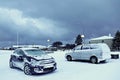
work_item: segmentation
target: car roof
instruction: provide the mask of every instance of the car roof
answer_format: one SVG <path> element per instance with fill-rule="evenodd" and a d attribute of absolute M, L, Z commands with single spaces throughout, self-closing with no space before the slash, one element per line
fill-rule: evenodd
<path fill-rule="evenodd" d="M 107 44 L 105 43 L 96 43 L 92 44 L 89 45 L 91 45 L 95 46 L 94 45 L 98 46 L 102 46 Z"/>

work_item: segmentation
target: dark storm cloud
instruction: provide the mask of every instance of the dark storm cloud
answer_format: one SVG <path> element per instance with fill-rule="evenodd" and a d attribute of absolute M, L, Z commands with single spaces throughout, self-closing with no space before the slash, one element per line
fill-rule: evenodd
<path fill-rule="evenodd" d="M 59 40 L 58 39 L 65 41 L 63 40 L 71 40 L 79 34 L 84 34 L 86 38 L 96 37 L 99 36 L 108 35 L 109 33 L 114 34 L 118 29 L 119 31 L 120 21 L 120 15 L 119 17 L 120 11 L 119 7 L 120 1 L 118 0 L 18 0 L 1 0 L 0 4 L 1 10 L 2 10 L 6 13 L 5 10 L 6 8 L 8 11 L 13 10 L 13 13 L 11 14 L 16 14 L 16 16 L 12 15 L 16 18 L 12 19 L 10 18 L 10 14 L 5 14 L 4 15 L 3 19 L 0 19 L 0 31 L 1 35 L 4 34 L 6 35 L 1 38 L 4 39 L 9 38 L 7 33 L 11 34 L 11 38 L 14 34 L 15 37 L 17 30 L 22 36 L 22 37 L 26 38 L 25 36 L 31 37 L 33 40 L 33 38 L 37 38 L 39 37 L 35 35 L 39 35 L 42 34 L 40 38 L 38 39 L 43 39 L 51 38 L 55 40 Z M 7 18 L 7 21 L 3 21 L 6 20 Z M 22 29 L 21 27 L 22 25 Z"/>
<path fill-rule="evenodd" d="M 35 40 L 36 39 L 40 39 L 38 40 L 43 39 L 50 38 L 55 39 L 54 37 L 58 38 L 62 36 L 62 35 L 67 33 L 67 32 L 66 28 L 61 28 L 61 26 L 60 28 L 61 24 L 55 21 L 45 18 L 39 18 L 25 17 L 22 11 L 15 9 L 0 8 L 0 18 L 1 16 L 0 20 L 1 28 L 0 26 L 1 30 L 0 28 L 1 35 L 0 33 L 1 39 L 2 40 L 7 40 L 11 39 L 15 40 L 16 38 L 16 34 L 18 33 L 21 38 L 22 36 L 22 39 L 26 38 L 27 39 L 31 39 Z"/>

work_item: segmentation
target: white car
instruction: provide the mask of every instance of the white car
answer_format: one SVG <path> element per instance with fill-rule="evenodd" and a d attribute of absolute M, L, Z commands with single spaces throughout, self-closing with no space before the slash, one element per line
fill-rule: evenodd
<path fill-rule="evenodd" d="M 28 75 L 39 73 L 46 73 L 54 71 L 57 69 L 56 64 L 56 63 L 53 57 L 49 56 L 45 53 L 39 49 L 33 48 L 19 48 L 17 49 L 13 52 L 13 53 L 10 58 L 9 63 L 10 68 L 18 68 L 24 71 L 25 74 Z"/>
<path fill-rule="evenodd" d="M 108 48 L 107 44 L 103 43 L 99 43 L 97 44 L 89 44 L 81 45 L 76 47 L 70 52 L 65 54 L 65 58 L 69 61 L 76 60 L 89 60 L 93 63 L 99 63 L 101 61 L 105 61 L 110 59 L 111 58 L 109 46 Z"/>

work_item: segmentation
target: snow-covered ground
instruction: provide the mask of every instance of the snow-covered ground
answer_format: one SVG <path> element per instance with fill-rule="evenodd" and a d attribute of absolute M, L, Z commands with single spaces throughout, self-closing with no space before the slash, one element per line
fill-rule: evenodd
<path fill-rule="evenodd" d="M 58 70 L 57 68 L 57 70 L 51 73 L 46 74 L 42 75 L 35 75 L 29 76 L 24 74 L 24 72 L 16 69 L 10 69 L 9 66 L 9 61 L 10 53 L 11 55 L 12 51 L 4 51 L 0 50 L 0 80 L 120 80 L 120 59 L 112 59 L 108 62 L 107 63 L 93 64 L 88 62 L 76 61 L 69 62 L 65 60 L 64 54 L 68 51 L 58 51 L 50 54 L 48 54 L 52 56 L 56 59 L 57 65 Z"/>

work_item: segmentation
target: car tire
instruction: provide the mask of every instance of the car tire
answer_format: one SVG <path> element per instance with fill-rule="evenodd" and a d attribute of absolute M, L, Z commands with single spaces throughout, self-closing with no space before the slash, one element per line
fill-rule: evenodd
<path fill-rule="evenodd" d="M 14 68 L 13 62 L 11 58 L 9 62 L 9 67 L 12 68 Z"/>
<path fill-rule="evenodd" d="M 67 58 L 67 61 L 72 61 L 72 57 L 70 56 L 65 57 Z"/>
<path fill-rule="evenodd" d="M 25 65 L 24 68 L 24 73 L 27 75 L 32 75 L 30 66 L 29 65 Z"/>
<path fill-rule="evenodd" d="M 91 57 L 90 59 L 91 63 L 96 64 L 98 63 L 98 61 L 97 57 Z"/>

